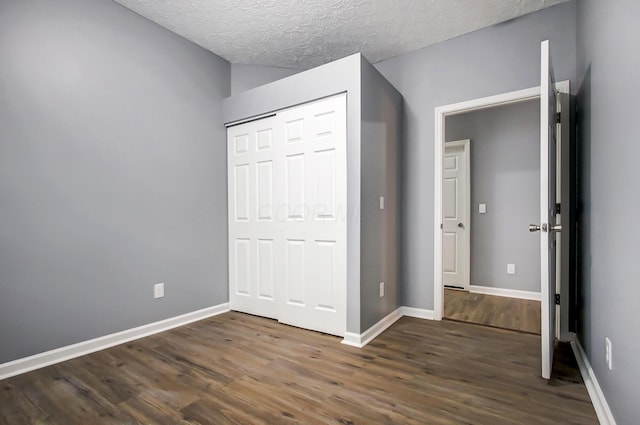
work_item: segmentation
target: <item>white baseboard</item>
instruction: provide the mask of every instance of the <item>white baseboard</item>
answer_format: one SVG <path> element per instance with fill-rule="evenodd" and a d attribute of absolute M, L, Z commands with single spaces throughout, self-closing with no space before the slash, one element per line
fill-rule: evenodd
<path fill-rule="evenodd" d="M 21 374 L 78 357 L 161 332 L 184 325 L 229 311 L 229 303 L 221 304 L 141 326 L 55 349 L 23 358 L 0 364 L 0 380 Z"/>
<path fill-rule="evenodd" d="M 402 316 L 405 316 L 417 318 L 429 320 L 434 320 L 435 314 L 433 310 L 429 310 L 404 306 L 401 308 Z"/>
<path fill-rule="evenodd" d="M 469 285 L 469 292 L 474 293 L 514 298 L 539 301 L 541 300 L 541 294 L 538 292 L 534 292 L 518 290 L 498 288 L 481 286 L 473 285 Z"/>
<path fill-rule="evenodd" d="M 365 346 L 399 319 L 402 317 L 401 311 L 401 307 L 392 312 L 361 334 L 346 332 L 342 344 L 360 348 Z"/>
<path fill-rule="evenodd" d="M 588 359 L 578 339 L 576 338 L 570 343 L 580 369 L 581 374 L 595 410 L 599 421 L 601 425 L 617 425 L 604 395 Z"/>
<path fill-rule="evenodd" d="M 349 332 L 345 332 L 343 340 L 341 342 L 342 344 L 358 348 L 362 348 L 363 346 L 361 343 L 361 335 L 356 333 Z"/>
<path fill-rule="evenodd" d="M 397 309 L 385 317 L 361 334 L 346 332 L 342 344 L 360 348 L 364 347 L 398 320 L 404 316 L 414 317 L 424 319 L 433 320 L 434 316 L 434 312 L 431 310 L 427 310 L 402 306 Z"/>
<path fill-rule="evenodd" d="M 229 303 L 222 304 L 130 329 L 48 351 L 12 361 L 0 365 L 0 381 L 11 377 L 98 351 L 184 325 L 230 311 Z M 434 311 L 403 306 L 392 312 L 361 334 L 346 332 L 342 343 L 348 345 L 360 348 L 364 347 L 403 316 L 434 320 Z"/>

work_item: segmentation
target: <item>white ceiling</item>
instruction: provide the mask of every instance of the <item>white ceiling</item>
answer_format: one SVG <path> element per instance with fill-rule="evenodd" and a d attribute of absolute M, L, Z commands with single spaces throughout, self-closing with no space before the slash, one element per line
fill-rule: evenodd
<path fill-rule="evenodd" d="M 373 63 L 547 7 L 567 0 L 114 0 L 119 3 L 176 33 L 202 46 L 233 63 L 237 63 L 307 69 L 360 51 Z"/>

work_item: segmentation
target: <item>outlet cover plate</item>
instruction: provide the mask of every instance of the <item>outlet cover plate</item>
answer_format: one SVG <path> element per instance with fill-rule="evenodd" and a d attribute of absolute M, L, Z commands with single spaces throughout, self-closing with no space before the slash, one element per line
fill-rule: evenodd
<path fill-rule="evenodd" d="M 164 283 L 159 283 L 154 285 L 154 297 L 155 299 L 164 297 Z"/>
<path fill-rule="evenodd" d="M 607 366 L 609 370 L 612 370 L 612 345 L 611 340 L 607 337 L 605 337 L 605 359 Z"/>

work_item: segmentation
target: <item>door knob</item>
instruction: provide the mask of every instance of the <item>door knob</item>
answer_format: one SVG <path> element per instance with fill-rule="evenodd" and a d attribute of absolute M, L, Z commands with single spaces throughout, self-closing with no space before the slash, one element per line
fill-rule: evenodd
<path fill-rule="evenodd" d="M 562 231 L 562 225 L 555 225 L 551 226 L 551 231 L 560 232 Z"/>
<path fill-rule="evenodd" d="M 546 223 L 541 224 L 543 225 L 539 225 L 531 224 L 529 226 L 529 231 L 532 232 L 542 231 L 543 232 L 547 232 L 548 227 Z"/>
<path fill-rule="evenodd" d="M 458 223 L 457 227 L 460 228 L 462 228 L 463 230 L 464 226 L 463 223 L 459 222 L 461 223 Z"/>

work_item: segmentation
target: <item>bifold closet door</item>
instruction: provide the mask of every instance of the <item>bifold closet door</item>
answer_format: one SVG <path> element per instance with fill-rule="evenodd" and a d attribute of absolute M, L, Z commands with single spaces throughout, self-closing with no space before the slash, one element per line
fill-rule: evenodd
<path fill-rule="evenodd" d="M 279 230 L 275 217 L 274 171 L 276 167 L 274 131 L 275 116 L 228 128 L 227 132 L 228 172 L 229 255 L 229 293 L 231 309 L 277 319 L 275 268 L 277 238 Z"/>
<path fill-rule="evenodd" d="M 235 310 L 277 319 L 281 322 L 300 327 L 343 336 L 346 329 L 346 241 L 347 216 L 346 133 L 346 96 L 340 95 L 282 111 L 272 117 L 230 127 L 228 131 L 229 239 L 230 308 Z"/>

